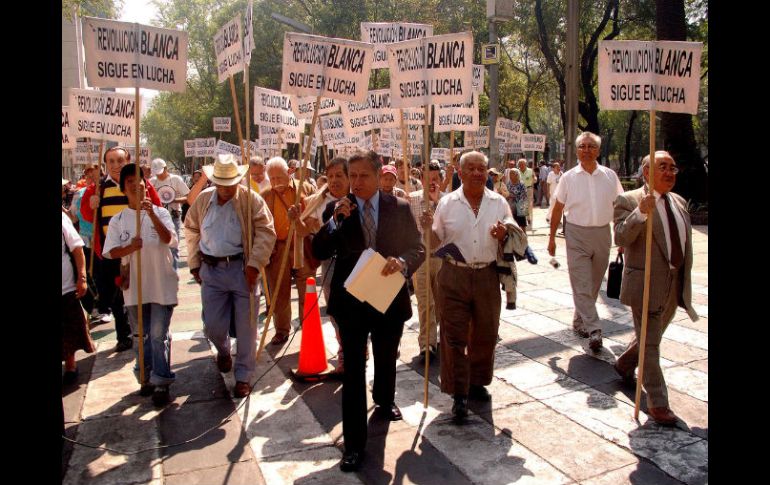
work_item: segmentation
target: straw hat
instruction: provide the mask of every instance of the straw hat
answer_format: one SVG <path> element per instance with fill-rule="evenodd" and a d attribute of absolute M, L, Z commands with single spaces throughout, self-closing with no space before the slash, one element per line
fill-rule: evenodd
<path fill-rule="evenodd" d="M 219 154 L 214 164 L 205 166 L 203 168 L 204 173 L 209 180 L 216 185 L 225 186 L 229 186 L 236 185 L 243 177 L 248 170 L 248 165 L 237 165 L 238 158 L 231 154 Z"/>

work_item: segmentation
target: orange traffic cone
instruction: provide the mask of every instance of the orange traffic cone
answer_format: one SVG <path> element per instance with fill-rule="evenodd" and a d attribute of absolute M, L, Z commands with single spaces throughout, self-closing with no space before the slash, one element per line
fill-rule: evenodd
<path fill-rule="evenodd" d="M 295 377 L 304 381 L 317 381 L 328 377 L 334 368 L 327 361 L 323 336 L 321 328 L 320 312 L 318 306 L 318 302 L 315 279 L 310 276 L 307 280 L 307 287 L 305 296 L 304 309 L 305 314 L 302 321 L 302 333 L 298 369 L 291 369 Z"/>

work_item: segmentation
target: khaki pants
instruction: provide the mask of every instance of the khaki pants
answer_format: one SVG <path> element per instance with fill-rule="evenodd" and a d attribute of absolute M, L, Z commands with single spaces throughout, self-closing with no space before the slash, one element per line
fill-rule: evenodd
<path fill-rule="evenodd" d="M 646 350 L 644 366 L 643 383 L 647 396 L 647 407 L 669 407 L 666 384 L 660 364 L 660 345 L 663 334 L 676 312 L 679 290 L 670 292 L 667 300 L 663 307 L 649 310 L 648 314 L 647 331 L 645 343 Z M 621 356 L 617 360 L 618 367 L 624 372 L 630 373 L 638 366 L 639 348 L 639 341 L 641 333 L 642 308 L 632 307 L 632 311 L 634 323 L 635 336 Z M 676 274 L 673 279 L 671 289 L 679 289 L 680 276 Z"/>
<path fill-rule="evenodd" d="M 501 298 L 499 281 L 494 265 L 480 269 L 463 268 L 445 262 L 438 274 L 438 304 L 441 308 L 441 390 L 447 394 L 467 396 L 470 385 L 484 386 L 492 382 L 495 350 L 499 325 Z"/>
<path fill-rule="evenodd" d="M 437 335 L 438 323 L 440 319 L 436 311 L 440 308 L 435 305 L 437 298 L 437 276 L 443 262 L 442 258 L 434 257 L 430 257 L 430 284 L 431 296 L 429 300 L 428 295 L 428 286 L 426 283 L 426 262 L 421 265 L 412 277 L 415 293 L 417 298 L 420 328 L 418 342 L 421 348 L 427 345 L 435 346 L 437 342 Z M 427 320 L 427 314 L 429 308 L 430 310 L 430 321 Z"/>
<path fill-rule="evenodd" d="M 611 242 L 611 234 L 609 225 L 601 227 L 587 227 L 566 223 L 565 232 L 568 269 L 575 307 L 573 322 L 573 327 L 586 330 L 589 334 L 595 330 L 602 330 L 596 308 L 596 302 L 604 275 L 608 267 Z"/>
<path fill-rule="evenodd" d="M 528 202 L 528 227 L 532 230 L 533 222 L 533 187 L 531 186 L 526 187 Z"/>
<path fill-rule="evenodd" d="M 274 318 L 276 332 L 287 335 L 291 333 L 291 322 L 292 318 L 291 307 L 291 293 L 292 271 L 293 254 L 290 244 L 288 259 L 280 283 L 277 279 L 283 253 L 286 247 L 286 241 L 276 241 L 275 248 L 271 257 L 270 262 L 266 268 L 271 299 L 275 297 L 273 292 L 277 292 L 277 298 L 275 302 Z M 297 270 L 296 281 L 298 296 L 299 318 L 303 318 L 304 302 L 306 286 L 306 279 L 311 276 L 315 276 L 315 271 L 311 271 L 307 266 Z"/>

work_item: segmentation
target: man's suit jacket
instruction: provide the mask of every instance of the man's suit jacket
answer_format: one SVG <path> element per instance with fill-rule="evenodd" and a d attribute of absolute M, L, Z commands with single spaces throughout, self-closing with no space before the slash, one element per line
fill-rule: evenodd
<path fill-rule="evenodd" d="M 326 312 L 338 319 L 348 316 L 354 317 L 358 315 L 367 307 L 372 308 L 368 303 L 363 303 L 348 293 L 343 285 L 362 253 L 366 248 L 358 208 L 355 208 L 336 230 L 330 231 L 330 221 L 326 223 L 314 237 L 312 247 L 315 258 L 322 260 L 337 256 L 331 283 L 331 293 Z M 376 240 L 376 250 L 384 257 L 401 257 L 406 261 L 407 269 L 409 275 L 415 272 L 425 258 L 425 249 L 408 203 L 393 196 L 380 191 L 380 196 Z M 412 317 L 411 300 L 405 283 L 385 313 L 385 318 L 402 322 Z M 334 207 L 335 202 L 329 202 L 326 211 Z"/>
<path fill-rule="evenodd" d="M 634 212 L 641 200 L 649 191 L 645 186 L 639 189 L 623 193 L 617 197 L 614 203 L 614 236 L 616 244 L 625 248 L 624 258 L 625 264 L 620 296 L 621 302 L 632 307 L 643 308 L 643 298 L 646 239 L 646 221 L 641 219 L 638 212 Z M 653 224 L 649 307 L 650 311 L 656 311 L 666 303 L 669 293 L 679 289 L 671 288 L 672 280 L 669 262 L 668 247 L 662 221 L 656 208 Z M 689 317 L 694 321 L 699 319 L 691 304 L 691 270 L 693 261 L 692 234 L 691 224 L 685 200 L 677 194 L 671 193 L 672 209 L 678 211 L 684 221 L 686 238 L 682 272 L 683 280 L 682 300 Z"/>

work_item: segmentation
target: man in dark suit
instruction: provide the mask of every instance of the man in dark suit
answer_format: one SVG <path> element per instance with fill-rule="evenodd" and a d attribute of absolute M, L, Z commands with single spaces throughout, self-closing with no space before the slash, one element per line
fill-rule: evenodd
<path fill-rule="evenodd" d="M 392 420 L 402 419 L 400 411 L 394 402 L 397 351 L 404 324 L 412 315 L 411 302 L 405 283 L 384 314 L 348 293 L 344 284 L 363 251 L 368 248 L 374 249 L 387 259 L 382 275 L 402 272 L 408 279 L 425 259 L 425 249 L 408 203 L 379 190 L 380 163 L 375 152 L 356 152 L 349 160 L 349 177 L 351 194 L 335 202 L 330 202 L 328 207 L 334 207 L 333 217 L 323 226 L 313 239 L 313 254 L 319 259 L 337 258 L 331 284 L 331 293 L 326 312 L 335 318 L 338 323 L 345 355 L 345 368 L 342 393 L 342 410 L 345 451 L 341 465 L 343 471 L 354 471 L 360 467 L 367 438 L 367 421 L 365 367 L 365 351 L 369 334 L 371 334 L 375 370 L 372 400 L 379 406 L 377 412 Z"/>
<path fill-rule="evenodd" d="M 615 363 L 615 369 L 628 384 L 633 383 L 634 370 L 638 364 L 640 332 L 643 309 L 644 273 L 646 253 L 646 222 L 648 217 L 653 216 L 652 238 L 654 242 L 651 252 L 648 315 L 643 381 L 647 396 L 648 414 L 660 425 L 675 425 L 677 416 L 670 410 L 665 382 L 659 361 L 662 336 L 673 317 L 678 306 L 684 308 L 693 321 L 699 319 L 691 304 L 691 271 L 693 260 L 691 223 L 684 198 L 670 191 L 674 188 L 678 167 L 667 151 L 656 151 L 655 156 L 653 195 L 647 186 L 619 195 L 614 204 L 615 243 L 624 248 L 626 261 L 620 295 L 621 302 L 632 307 L 635 337 Z M 649 180 L 649 168 L 650 158 L 648 154 L 642 161 L 644 180 Z"/>

